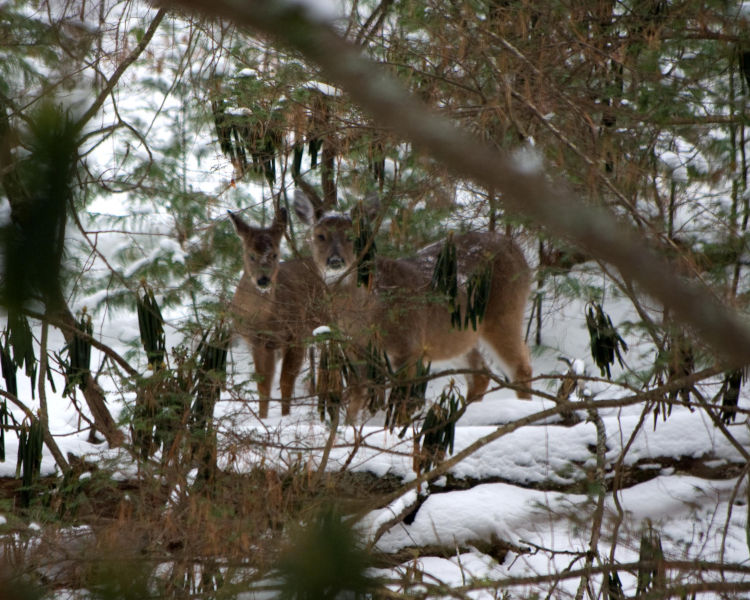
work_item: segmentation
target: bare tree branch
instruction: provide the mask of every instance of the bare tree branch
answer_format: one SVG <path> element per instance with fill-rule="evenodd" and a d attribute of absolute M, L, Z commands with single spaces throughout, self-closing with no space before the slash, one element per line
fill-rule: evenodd
<path fill-rule="evenodd" d="M 112 91 L 126 70 L 142 53 L 148 45 L 166 13 L 165 8 L 159 9 L 139 43 L 133 50 L 118 66 L 113 75 L 109 79 L 92 104 L 77 122 L 77 128 L 82 129 L 89 120 L 97 113 L 108 96 Z"/>

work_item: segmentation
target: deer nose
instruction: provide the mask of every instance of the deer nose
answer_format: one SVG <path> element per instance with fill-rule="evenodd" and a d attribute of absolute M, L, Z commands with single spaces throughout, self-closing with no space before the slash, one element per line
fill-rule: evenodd
<path fill-rule="evenodd" d="M 340 269 L 344 267 L 344 261 L 339 255 L 330 256 L 327 260 L 327 266 L 332 269 Z"/>
<path fill-rule="evenodd" d="M 259 278 L 258 278 L 256 282 L 258 287 L 260 288 L 264 288 L 268 286 L 269 285 L 271 281 L 269 277 L 265 275 L 264 275 Z"/>

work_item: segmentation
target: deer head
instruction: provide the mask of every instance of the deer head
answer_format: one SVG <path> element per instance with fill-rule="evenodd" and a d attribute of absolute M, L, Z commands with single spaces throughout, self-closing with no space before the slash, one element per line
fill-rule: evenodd
<path fill-rule="evenodd" d="M 319 198 L 310 185 L 300 180 L 294 196 L 294 210 L 300 220 L 311 227 L 310 236 L 310 246 L 313 260 L 320 274 L 327 284 L 342 282 L 349 283 L 358 259 L 355 249 L 354 238 L 354 223 L 351 213 L 336 212 Z M 368 196 L 365 202 L 366 213 L 370 217 L 378 212 L 379 204 L 376 196 Z"/>
<path fill-rule="evenodd" d="M 276 282 L 279 266 L 279 250 L 282 238 L 287 222 L 287 211 L 281 207 L 276 213 L 271 226 L 267 228 L 260 228 L 249 225 L 237 214 L 228 211 L 236 231 L 242 242 L 243 248 L 243 261 L 245 272 L 252 283 L 259 292 L 264 293 L 270 292 Z"/>

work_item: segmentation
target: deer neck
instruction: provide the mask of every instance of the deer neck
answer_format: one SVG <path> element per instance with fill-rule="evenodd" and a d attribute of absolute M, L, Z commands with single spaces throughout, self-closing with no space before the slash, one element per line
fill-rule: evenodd
<path fill-rule="evenodd" d="M 245 291 L 243 300 L 247 303 L 249 311 L 255 320 L 264 321 L 272 317 L 277 297 L 277 283 L 271 285 L 266 289 L 260 289 L 253 283 L 249 277 L 244 276 L 244 285 L 241 286 Z"/>

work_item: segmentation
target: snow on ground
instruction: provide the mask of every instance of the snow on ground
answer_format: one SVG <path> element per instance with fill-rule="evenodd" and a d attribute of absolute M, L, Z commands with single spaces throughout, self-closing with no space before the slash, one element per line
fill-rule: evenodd
<path fill-rule="evenodd" d="M 380 532 L 377 549 L 394 553 L 418 546 L 456 548 L 450 556 L 421 556 L 417 562 L 429 577 L 449 585 L 466 585 L 473 579 L 515 577 L 564 571 L 571 563 L 571 551 L 587 551 L 596 490 L 591 479 L 596 462 L 596 427 L 579 410 L 580 422 L 566 427 L 555 419 L 541 418 L 495 439 L 454 466 L 427 491 L 426 486 L 368 514 L 359 524 L 364 539 L 372 540 L 381 527 L 393 517 L 416 509 L 413 520 Z M 666 557 L 750 563 L 745 528 L 748 521 L 746 480 L 700 478 L 680 472 L 678 460 L 695 459 L 712 468 L 745 464 L 740 453 L 700 410 L 675 407 L 667 420 L 642 419 L 642 404 L 600 410 L 607 437 L 606 461 L 609 468 L 620 459 L 623 448 L 629 444 L 623 465 L 641 470 L 649 480 L 621 490 L 617 497 L 624 516 L 614 555 L 619 562 L 636 561 L 641 527 L 649 521 L 661 532 Z M 256 419 L 254 394 L 249 390 L 247 403 L 225 396 L 216 408 L 223 435 L 260 443 L 247 445 L 248 452 L 221 457 L 221 467 L 243 473 L 259 463 L 317 468 L 330 428 L 319 420 L 315 403 L 306 400 L 295 403 L 291 416 L 281 417 L 279 401 L 272 401 L 270 418 L 261 423 Z M 411 481 L 415 478 L 412 461 L 413 431 L 387 433 L 379 413 L 358 427 L 340 425 L 327 467 L 331 470 L 347 469 Z M 454 455 L 517 419 L 532 417 L 554 406 L 548 399 L 518 400 L 507 389 L 489 393 L 482 402 L 471 404 L 456 426 Z M 79 425 L 68 398 L 50 397 L 51 428 L 62 450 L 98 461 L 117 456 L 86 442 L 84 434 L 73 434 Z M 138 334 L 133 317 L 121 313 L 110 317 L 120 328 L 106 340 L 119 352 L 126 352 L 126 339 Z M 232 380 L 248 380 L 251 373 L 250 357 L 243 341 L 236 341 L 230 354 Z M 612 543 L 611 535 L 618 511 L 611 493 L 606 500 L 600 554 L 609 555 Z M 580 321 L 557 321 L 555 335 L 581 345 Z M 743 421 L 728 427 L 741 447 L 750 449 L 750 429 Z M 479 548 L 501 541 L 512 547 L 501 563 Z M 601 387 L 596 400 L 624 398 L 628 394 L 615 386 Z M 118 393 L 112 381 L 102 377 L 102 383 L 113 395 L 112 408 L 130 396 Z M 1 477 L 14 476 L 15 460 L 0 463 Z M 43 475 L 55 472 L 54 461 L 46 452 L 42 464 Z M 536 372 L 555 361 L 548 353 L 535 361 Z M 448 378 L 432 383 L 427 393 L 436 396 Z M 6 440 L 8 457 L 14 457 L 16 441 L 11 434 Z M 623 575 L 626 592 L 634 593 L 635 579 Z M 304 372 L 296 387 L 300 396 L 306 395 Z M 575 593 L 576 579 L 560 588 L 567 593 Z M 388 573 L 392 578 L 408 567 L 408 563 Z M 582 494 L 559 491 L 573 484 Z M 525 547 L 537 549 L 530 553 L 518 551 Z M 629 440 L 640 422 L 636 437 Z M 744 396 L 742 406 L 750 405 Z"/>
<path fill-rule="evenodd" d="M 389 506 L 371 512 L 359 525 L 365 538 L 372 540 L 379 528 L 397 514 L 405 514 L 410 506 L 417 509 L 413 522 L 396 524 L 376 541 L 378 550 L 393 552 L 415 547 L 455 548 L 456 558 L 420 557 L 417 562 L 433 577 L 448 584 L 487 577 L 522 576 L 561 571 L 570 565 L 572 551 L 587 551 L 595 496 L 554 491 L 555 486 L 589 483 L 595 464 L 596 431 L 593 424 L 584 420 L 572 427 L 541 420 L 494 440 L 450 469 L 448 477 L 476 483 L 468 489 L 451 489 L 443 477 L 425 499 L 412 490 Z M 611 468 L 629 442 L 623 465 L 640 468 L 651 478 L 619 492 L 619 510 L 610 494 L 606 499 L 603 533 L 599 548 L 602 555 L 610 554 L 612 526 L 620 509 L 624 513 L 614 557 L 621 562 L 637 561 L 640 530 L 648 521 L 662 534 L 666 557 L 676 559 L 725 560 L 747 565 L 750 560 L 744 529 L 748 521 L 746 481 L 703 479 L 676 471 L 672 465 L 663 466 L 658 460 L 701 459 L 708 467 L 745 464 L 739 452 L 701 411 L 675 407 L 670 417 L 655 423 L 649 413 L 633 440 L 629 440 L 641 418 L 640 404 L 620 409 L 604 409 L 600 412 L 607 434 L 607 464 Z M 376 425 L 341 428 L 327 468 L 337 470 L 346 464 L 350 470 L 400 477 L 405 483 L 413 479 L 411 432 L 402 439 Z M 551 405 L 545 400 L 523 401 L 497 391 L 471 407 L 457 424 L 454 454 L 495 431 L 499 425 L 543 411 Z M 287 448 L 276 450 L 275 460 L 286 465 L 299 459 L 301 449 L 312 467 L 316 467 L 330 429 L 318 421 L 314 407 L 297 406 L 290 417 L 281 418 L 275 408 L 268 423 L 273 433 L 266 433 Z M 510 552 L 501 565 L 472 547 L 501 541 L 517 547 L 545 548 L 530 554 Z M 262 456 L 249 454 L 236 459 L 229 467 L 241 471 L 270 458 L 267 450 Z M 750 429 L 743 423 L 728 427 L 738 444 L 750 449 Z M 635 592 L 635 578 L 622 576 L 626 592 Z M 577 580 L 563 586 L 567 592 L 574 593 Z M 261 434 L 251 421 L 246 427 Z M 354 454 L 355 437 L 361 442 Z"/>
<path fill-rule="evenodd" d="M 595 466 L 596 429 L 581 410 L 582 421 L 568 427 L 549 419 L 540 419 L 496 439 L 455 465 L 427 496 L 412 491 L 392 505 L 372 511 L 358 524 L 365 539 L 372 539 L 382 524 L 410 507 L 418 508 L 412 522 L 394 525 L 377 540 L 377 549 L 394 552 L 417 546 L 455 547 L 455 557 L 419 557 L 419 566 L 432 577 L 450 585 L 463 585 L 473 578 L 523 576 L 567 569 L 571 559 L 569 551 L 586 551 L 595 496 L 554 491 L 576 483 L 584 491 Z M 673 558 L 731 561 L 747 565 L 750 560 L 744 529 L 748 521 L 746 481 L 703 479 L 683 474 L 659 460 L 693 458 L 713 467 L 745 464 L 739 452 L 701 411 L 676 407 L 666 420 L 647 418 L 632 441 L 628 441 L 641 418 L 642 405 L 600 410 L 607 437 L 607 465 L 617 462 L 625 444 L 631 443 L 623 464 L 645 470 L 651 479 L 620 491 L 618 499 L 625 516 L 616 547 L 616 560 L 626 563 L 637 558 L 639 530 L 648 519 L 661 532 L 666 556 Z M 223 468 L 244 472 L 263 461 L 286 467 L 303 461 L 316 468 L 330 430 L 318 417 L 316 405 L 299 401 L 289 417 L 281 417 L 279 403 L 272 401 L 270 418 L 261 424 L 254 416 L 255 401 L 239 402 L 226 397 L 216 409 L 226 435 L 278 442 L 222 461 Z M 382 415 L 376 415 L 363 426 L 340 426 L 327 468 L 335 471 L 346 465 L 349 470 L 396 477 L 406 482 L 415 479 L 411 456 L 413 431 L 401 437 L 382 428 Z M 481 402 L 470 405 L 457 425 L 454 454 L 511 422 L 537 414 L 553 406 L 548 400 L 521 401 L 503 390 L 492 392 Z M 83 435 L 71 435 L 78 425 L 68 399 L 50 398 L 51 427 L 63 452 L 86 455 L 88 460 L 113 456 L 86 442 Z M 527 553 L 509 552 L 501 564 L 474 546 L 501 540 L 517 548 L 534 547 L 548 549 Z M 599 549 L 604 556 L 610 552 L 612 524 L 618 512 L 610 494 L 606 501 L 603 534 Z M 232 350 L 234 378 L 248 377 L 251 362 L 241 341 Z M 728 426 L 737 443 L 750 449 L 750 430 L 744 422 Z M 0 477 L 14 476 L 15 461 L 0 463 Z M 51 474 L 56 470 L 51 456 L 44 454 L 42 474 Z M 8 456 L 14 457 L 16 441 L 12 435 L 6 440 Z M 613 388 L 596 399 L 616 398 L 625 394 Z M 466 482 L 470 489 L 455 489 L 448 481 Z M 627 590 L 634 591 L 635 580 L 623 578 Z M 301 377 L 297 391 L 303 396 L 306 384 Z M 563 587 L 568 592 L 575 592 L 576 580 Z"/>

